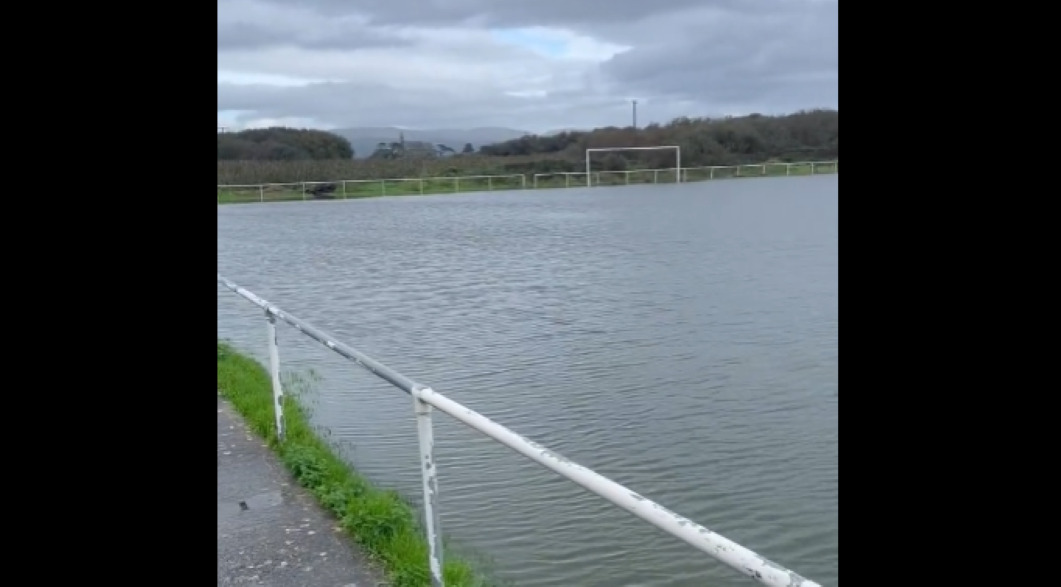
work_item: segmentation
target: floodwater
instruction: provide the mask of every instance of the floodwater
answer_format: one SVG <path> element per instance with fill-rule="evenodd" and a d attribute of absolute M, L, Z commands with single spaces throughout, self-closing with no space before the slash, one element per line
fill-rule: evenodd
<path fill-rule="evenodd" d="M 218 210 L 218 272 L 399 371 L 826 587 L 838 586 L 838 175 L 658 185 L 221 206 Z M 682 542 L 437 412 L 435 422 L 443 530 L 455 546 L 486 560 L 496 577 L 520 586 L 745 586 L 755 582 Z M 281 323 L 280 353 L 284 371 L 318 378 L 301 392 L 314 420 L 362 473 L 419 501 L 420 484 L 414 415 L 411 398 Z M 218 335 L 263 360 L 266 356 L 266 323 L 260 309 L 218 286 Z"/>

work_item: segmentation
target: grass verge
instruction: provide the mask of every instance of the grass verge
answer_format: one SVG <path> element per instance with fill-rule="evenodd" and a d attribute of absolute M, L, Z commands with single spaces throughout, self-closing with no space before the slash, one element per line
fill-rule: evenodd
<path fill-rule="evenodd" d="M 427 544 L 415 511 L 396 492 L 377 489 L 345 464 L 311 428 L 304 410 L 291 395 L 285 395 L 285 418 L 288 435 L 282 444 L 277 441 L 274 423 L 271 382 L 265 368 L 219 339 L 217 365 L 218 389 L 242 416 L 252 430 L 266 440 L 298 482 L 315 496 L 324 508 L 331 512 L 345 531 L 372 556 L 381 562 L 393 587 L 419 587 L 430 585 Z M 447 586 L 482 586 L 486 580 L 468 563 L 446 554 L 443 577 Z"/>

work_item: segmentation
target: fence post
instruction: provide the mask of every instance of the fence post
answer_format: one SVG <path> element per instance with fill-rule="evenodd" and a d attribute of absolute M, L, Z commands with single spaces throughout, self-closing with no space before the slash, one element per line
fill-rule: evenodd
<path fill-rule="evenodd" d="M 792 165 L 791 163 L 787 163 L 786 166 L 786 176 L 790 176 L 791 174 L 791 169 Z"/>
<path fill-rule="evenodd" d="M 767 165 L 765 164 L 763 164 L 762 169 L 762 175 L 767 175 Z"/>
<path fill-rule="evenodd" d="M 264 202 L 264 185 L 259 185 L 260 198 L 260 202 Z"/>
<path fill-rule="evenodd" d="M 342 180 L 342 193 L 343 199 L 347 199 L 347 189 L 346 191 L 347 182 L 346 180 Z"/>
<path fill-rule="evenodd" d="M 715 167 L 713 166 L 711 167 L 710 168 L 710 172 L 709 179 L 714 179 L 714 177 Z"/>
<path fill-rule="evenodd" d="M 278 440 L 282 442 L 285 437 L 285 424 L 283 412 L 283 395 L 279 372 L 279 359 L 275 316 L 267 310 L 266 313 L 268 324 L 267 326 L 269 349 L 270 372 L 272 383 L 276 431 Z"/>
<path fill-rule="evenodd" d="M 459 177 L 455 177 L 454 180 L 454 191 L 455 193 L 459 191 Z"/>
<path fill-rule="evenodd" d="M 521 180 L 521 185 L 522 189 L 526 189 L 526 174 L 520 174 Z"/>
<path fill-rule="evenodd" d="M 381 195 L 384 196 L 386 195 L 385 183 L 386 179 L 382 179 L 381 181 L 380 179 L 381 187 Z"/>
<path fill-rule="evenodd" d="M 488 191 L 492 191 L 492 177 L 488 177 Z"/>
<path fill-rule="evenodd" d="M 429 545 L 429 563 L 432 587 L 443 587 L 444 583 L 442 573 L 443 555 L 438 496 L 437 470 L 433 452 L 434 446 L 432 422 L 432 406 L 421 400 L 419 396 L 421 389 L 414 389 L 413 394 L 417 424 L 422 482 L 426 538 Z"/>
<path fill-rule="evenodd" d="M 306 200 L 306 183 L 304 182 L 303 181 L 301 185 L 302 189 L 302 201 Z"/>
<path fill-rule="evenodd" d="M 657 184 L 658 182 L 658 170 L 653 170 L 653 184 Z"/>
<path fill-rule="evenodd" d="M 815 163 L 813 162 L 811 162 L 811 175 L 815 174 Z"/>

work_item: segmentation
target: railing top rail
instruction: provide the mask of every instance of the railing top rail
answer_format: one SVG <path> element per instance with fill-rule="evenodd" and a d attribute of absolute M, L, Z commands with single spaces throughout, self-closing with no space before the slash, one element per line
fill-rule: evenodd
<path fill-rule="evenodd" d="M 249 188 L 272 187 L 299 186 L 304 182 L 289 182 L 285 183 L 270 183 L 248 184 L 218 184 L 217 189 L 228 188 Z"/>
<path fill-rule="evenodd" d="M 444 176 L 436 177 L 432 179 L 459 179 L 484 178 L 507 177 L 516 177 L 524 175 L 516 173 L 517 174 L 497 174 L 475 175 Z"/>
<path fill-rule="evenodd" d="M 587 468 L 582 466 L 425 386 L 421 385 L 338 340 L 333 336 L 309 323 L 286 312 L 250 291 L 218 274 L 217 282 L 264 310 L 268 316 L 273 316 L 290 324 L 304 334 L 413 396 L 472 428 L 585 488 L 601 497 L 685 541 L 734 569 L 770 587 L 820 587 L 820 585 L 774 563 L 738 544 Z"/>
<path fill-rule="evenodd" d="M 527 174 L 507 174 L 440 176 L 401 178 L 345 179 L 330 181 L 313 181 L 249 184 L 218 184 L 216 189 L 235 188 L 258 188 L 347 183 L 377 183 L 382 182 L 470 179 L 519 177 Z M 683 170 L 706 169 L 721 169 L 747 166 L 831 164 L 839 163 L 835 160 L 779 162 L 752 163 L 728 165 L 690 166 L 682 167 Z M 676 167 L 656 168 L 612 171 L 595 171 L 592 173 L 628 173 L 652 171 L 663 171 L 676 169 Z M 528 174 L 532 176 L 559 175 L 585 175 L 586 171 L 554 171 Z M 644 150 L 673 147 L 671 146 L 639 147 L 623 148 L 623 150 Z"/>
<path fill-rule="evenodd" d="M 352 183 L 377 183 L 385 181 L 410 181 L 433 180 L 473 179 L 490 178 L 499 178 L 520 177 L 525 174 L 508 174 L 468 175 L 450 176 L 434 176 L 399 178 L 352 179 L 340 179 L 329 181 L 307 181 L 276 183 L 242 184 L 217 184 L 217 189 L 232 188 L 253 188 L 331 184 Z"/>
<path fill-rule="evenodd" d="M 660 145 L 658 146 L 644 146 L 622 147 L 610 147 L 588 148 L 585 150 L 590 151 L 598 151 L 621 150 L 653 150 L 671 148 L 679 149 L 679 145 Z"/>
<path fill-rule="evenodd" d="M 261 308 L 268 314 L 284 321 L 293 326 L 304 334 L 317 341 L 342 356 L 353 361 L 374 374 L 410 394 L 416 389 L 424 387 L 407 377 L 395 371 L 353 348 L 339 341 L 332 335 L 284 311 L 248 290 L 223 277 L 219 274 L 217 278 L 219 283 Z"/>

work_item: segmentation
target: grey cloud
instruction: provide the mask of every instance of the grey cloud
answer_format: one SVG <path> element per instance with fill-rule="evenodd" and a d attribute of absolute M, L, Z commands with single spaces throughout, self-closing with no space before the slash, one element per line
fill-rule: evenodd
<path fill-rule="evenodd" d="M 820 3 L 802 6 L 801 10 L 777 15 L 727 15 L 716 19 L 692 20 L 693 25 L 671 22 L 671 34 L 656 44 L 638 47 L 614 57 L 602 66 L 602 71 L 619 86 L 651 95 L 677 97 L 724 109 L 742 105 L 763 112 L 793 111 L 801 108 L 838 107 L 838 21 L 835 5 Z"/>
<path fill-rule="evenodd" d="M 311 6 L 295 4 L 290 6 L 276 5 L 250 0 L 222 0 L 218 5 L 218 50 L 250 50 L 274 47 L 293 46 L 308 49 L 328 50 L 402 46 L 410 43 L 380 28 L 371 26 L 366 18 L 355 15 L 331 17 L 311 10 Z"/>
<path fill-rule="evenodd" d="M 331 31 L 316 29 L 298 29 L 286 26 L 266 26 L 244 23 L 234 23 L 224 26 L 218 25 L 218 50 L 249 50 L 287 46 L 295 46 L 308 49 L 329 50 L 341 49 L 345 50 L 372 47 L 397 47 L 411 44 L 406 40 L 371 32 Z"/>
<path fill-rule="evenodd" d="M 613 97 L 592 96 L 572 91 L 534 98 L 520 98 L 498 93 L 483 92 L 475 95 L 448 93 L 444 91 L 399 91 L 384 85 L 353 82 L 336 83 L 332 82 L 295 87 L 218 83 L 218 110 L 242 110 L 253 112 L 244 116 L 242 121 L 263 118 L 307 118 L 316 120 L 325 127 L 380 126 L 399 125 L 413 127 L 454 127 L 511 126 L 538 132 L 571 126 L 571 121 L 578 121 L 578 126 L 626 125 L 629 118 L 629 104 Z M 681 112 L 669 111 L 668 117 L 678 116 Z"/>
<path fill-rule="evenodd" d="M 659 0 L 652 2 L 633 0 L 610 0 L 606 3 L 566 0 L 407 0 L 265 0 L 271 4 L 285 6 L 312 6 L 314 10 L 333 15 L 356 14 L 370 15 L 373 22 L 384 24 L 460 24 L 473 20 L 480 24 L 512 26 L 618 21 L 637 19 L 662 11 L 678 10 L 710 4 L 728 7 L 737 7 L 763 0 Z"/>
<path fill-rule="evenodd" d="M 219 69 L 280 74 L 309 78 L 356 81 L 295 87 L 218 85 L 218 110 L 250 110 L 252 118 L 311 118 L 326 126 L 511 126 L 537 131 L 554 128 L 629 124 L 629 98 L 639 99 L 639 120 L 665 122 L 675 117 L 748 112 L 778 113 L 817 107 L 838 107 L 838 0 L 611 0 L 607 3 L 572 0 L 263 0 L 219 0 Z M 554 26 L 632 48 L 598 66 L 546 60 L 518 48 L 491 45 L 485 27 Z M 390 46 L 403 43 L 401 52 L 373 53 L 371 57 L 322 50 Z M 501 90 L 553 90 L 547 97 L 516 98 Z"/>

